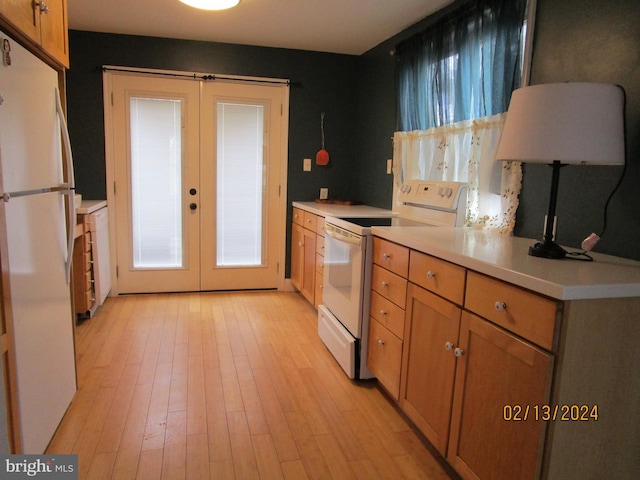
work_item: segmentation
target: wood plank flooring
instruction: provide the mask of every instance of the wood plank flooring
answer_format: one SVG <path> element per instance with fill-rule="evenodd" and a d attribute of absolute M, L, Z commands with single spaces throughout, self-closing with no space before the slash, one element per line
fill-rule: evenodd
<path fill-rule="evenodd" d="M 450 474 L 371 381 L 350 382 L 319 340 L 316 330 L 316 312 L 299 294 L 278 292 L 217 293 L 144 295 L 109 298 L 95 317 L 78 326 L 76 344 L 78 363 L 78 392 L 47 452 L 79 454 L 79 479 L 341 479 L 451 479 Z"/>

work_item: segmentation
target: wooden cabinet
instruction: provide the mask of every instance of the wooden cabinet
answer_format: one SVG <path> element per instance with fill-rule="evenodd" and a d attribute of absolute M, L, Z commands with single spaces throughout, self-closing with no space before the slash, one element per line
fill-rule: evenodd
<path fill-rule="evenodd" d="M 322 268 L 319 272 L 316 267 L 317 263 L 317 257 L 322 257 L 321 263 L 323 261 L 323 249 L 324 245 L 323 240 L 320 240 L 321 246 L 319 250 L 315 247 L 318 243 L 317 238 L 322 238 L 317 233 L 318 225 L 323 223 L 318 221 L 320 217 L 309 212 L 294 207 L 293 212 L 291 255 L 291 280 L 293 287 L 297 289 L 312 305 L 317 306 L 315 299 L 317 287 L 316 279 L 322 275 Z"/>
<path fill-rule="evenodd" d="M 405 247 L 374 237 L 373 242 L 373 260 L 372 287 L 370 305 L 370 319 L 367 360 L 367 366 L 376 376 L 379 382 L 397 402 L 399 398 L 404 330 L 404 324 L 407 284 L 409 249 Z"/>
<path fill-rule="evenodd" d="M 67 0 L 0 0 L 0 17 L 6 23 L 13 33 L 41 48 L 51 58 L 64 67 L 69 67 Z"/>
<path fill-rule="evenodd" d="M 539 478 L 547 422 L 535 418 L 533 408 L 549 403 L 549 392 L 553 362 L 552 355 L 488 322 L 473 314 L 462 312 L 458 355 L 457 359 L 453 407 L 447 460 L 464 479 L 493 479 L 497 478 L 526 479 Z M 524 421 L 526 408 L 532 409 Z"/>
<path fill-rule="evenodd" d="M 446 457 L 446 450 L 448 442 L 456 362 L 454 351 L 458 342 L 460 324 L 461 308 L 446 300 L 410 282 L 408 289 L 405 329 L 406 337 L 402 368 L 402 380 L 400 392 L 400 406 L 442 455 Z"/>
<path fill-rule="evenodd" d="M 88 218 L 86 215 L 78 215 L 79 222 L 77 226 L 80 233 L 75 239 L 73 258 L 73 281 L 74 303 L 74 312 L 77 316 L 82 317 L 86 316 L 93 306 L 95 301 L 94 281 L 92 263 L 91 232 L 89 231 Z"/>
<path fill-rule="evenodd" d="M 375 237 L 371 300 L 371 314 L 368 366 L 376 375 L 380 384 L 398 401 L 400 408 L 464 479 L 535 478 L 541 473 L 546 424 L 532 417 L 525 421 L 509 421 L 504 419 L 520 407 L 549 404 L 560 307 L 558 302 L 415 250 Z"/>

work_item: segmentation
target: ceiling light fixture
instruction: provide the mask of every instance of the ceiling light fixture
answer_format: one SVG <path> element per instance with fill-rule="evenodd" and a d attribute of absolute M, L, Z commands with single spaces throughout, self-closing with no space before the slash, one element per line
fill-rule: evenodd
<path fill-rule="evenodd" d="M 205 10 L 223 10 L 231 8 L 239 4 L 241 0 L 179 0 L 183 3 L 192 7 Z"/>

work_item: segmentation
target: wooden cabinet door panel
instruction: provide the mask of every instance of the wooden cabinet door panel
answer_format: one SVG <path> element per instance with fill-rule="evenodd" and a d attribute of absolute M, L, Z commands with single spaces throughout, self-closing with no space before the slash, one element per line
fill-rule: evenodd
<path fill-rule="evenodd" d="M 532 479 L 537 477 L 546 427 L 546 422 L 535 419 L 533 407 L 547 403 L 552 371 L 553 359 L 551 355 L 472 314 L 463 312 L 460 331 L 460 347 L 464 352 L 458 359 L 456 370 L 455 392 L 451 424 L 451 434 L 447 457 L 452 466 L 465 478 L 489 479 L 493 478 Z M 519 419 L 512 418 L 519 408 L 513 406 L 523 407 Z M 528 418 L 524 421 L 525 409 L 530 406 Z M 505 421 L 505 411 L 510 419 Z"/>
<path fill-rule="evenodd" d="M 40 43 L 40 15 L 38 10 L 32 0 L 0 0 L 0 15 L 6 19 L 23 32 L 27 36 L 35 42 Z"/>
<path fill-rule="evenodd" d="M 46 50 L 65 66 L 69 66 L 68 38 L 67 29 L 67 19 L 66 0 L 46 0 L 45 4 L 49 7 L 47 13 L 42 12 L 40 21 L 41 27 L 41 41 L 42 47 Z"/>
<path fill-rule="evenodd" d="M 458 338 L 461 310 L 453 304 L 422 288 L 410 283 L 408 287 L 404 346 L 400 393 L 400 405 L 405 412 L 444 457 L 446 453 L 449 431 L 456 361 L 453 348 L 448 349 L 444 346 L 449 342 L 455 348 Z"/>

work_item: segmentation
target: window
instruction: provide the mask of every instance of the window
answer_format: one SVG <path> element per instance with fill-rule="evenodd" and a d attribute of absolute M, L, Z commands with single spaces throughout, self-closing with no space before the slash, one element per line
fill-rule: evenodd
<path fill-rule="evenodd" d="M 526 40 L 528 4 L 527 0 L 478 0 L 464 5 L 422 32 L 396 46 L 397 69 L 398 123 L 400 130 L 394 134 L 394 164 L 396 187 L 406 178 L 467 182 L 468 188 L 466 224 L 473 227 L 494 228 L 510 234 L 513 230 L 522 174 L 520 165 L 513 162 L 495 163 L 494 158 L 512 91 L 522 84 Z"/>
<path fill-rule="evenodd" d="M 419 130 L 497 114 L 507 111 L 511 92 L 521 85 L 526 27 L 527 0 L 480 0 L 465 5 L 426 30 L 404 41 L 396 47 L 399 126 L 402 131 Z"/>

